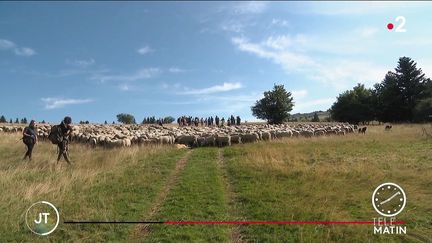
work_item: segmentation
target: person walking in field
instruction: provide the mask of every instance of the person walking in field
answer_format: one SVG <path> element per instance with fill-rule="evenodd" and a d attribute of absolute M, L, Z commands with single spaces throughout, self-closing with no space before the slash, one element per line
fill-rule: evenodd
<path fill-rule="evenodd" d="M 57 163 L 59 162 L 62 156 L 63 156 L 67 163 L 71 164 L 68 153 L 69 137 L 70 133 L 72 132 L 72 128 L 71 125 L 72 121 L 71 117 L 68 116 L 67 115 L 59 125 L 54 125 L 51 129 L 50 133 L 48 137 L 50 141 L 58 146 L 58 154 Z"/>
<path fill-rule="evenodd" d="M 27 146 L 27 150 L 23 159 L 24 160 L 28 157 L 30 162 L 32 159 L 32 151 L 34 147 L 35 144 L 37 144 L 37 141 L 36 124 L 34 120 L 31 120 L 29 124 L 23 131 L 23 139 L 22 137 L 23 143 Z"/>
<path fill-rule="evenodd" d="M 68 151 L 69 140 L 69 136 L 72 131 L 72 129 L 71 125 L 72 121 L 71 117 L 66 116 L 60 124 L 59 126 L 62 134 L 63 138 L 62 142 L 58 144 L 59 152 L 57 160 L 57 164 L 59 162 L 62 156 L 63 154 L 63 156 L 67 162 L 67 163 L 71 164 L 71 162 L 69 158 Z"/>

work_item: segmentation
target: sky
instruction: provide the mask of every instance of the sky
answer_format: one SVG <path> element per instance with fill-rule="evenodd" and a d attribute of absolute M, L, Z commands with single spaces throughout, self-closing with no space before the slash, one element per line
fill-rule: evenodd
<path fill-rule="evenodd" d="M 0 2 L 0 114 L 12 119 L 23 118 L 58 122 L 68 114 L 75 122 L 86 120 L 93 122 L 114 121 L 118 113 L 131 113 L 139 121 L 148 116 L 162 117 L 188 115 L 201 117 L 239 115 L 246 121 L 256 120 L 252 115 L 250 107 L 276 84 L 283 84 L 293 95 L 295 104 L 292 113 L 328 110 L 341 92 L 361 83 L 369 87 L 382 80 L 387 72 L 395 68 L 399 57 L 406 56 L 413 58 L 428 77 L 432 77 L 432 2 L 322 2 L 304 1 L 284 2 L 87 2 Z M 395 32 L 403 20 L 395 21 L 398 16 L 405 17 L 404 32 Z M 394 24 L 392 31 L 387 28 L 388 22 Z"/>

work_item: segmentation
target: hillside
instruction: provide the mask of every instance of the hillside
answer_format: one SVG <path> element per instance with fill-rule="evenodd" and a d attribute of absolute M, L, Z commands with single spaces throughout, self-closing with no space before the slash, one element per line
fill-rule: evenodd
<path fill-rule="evenodd" d="M 319 118 L 320 118 L 320 121 L 322 121 L 327 118 L 330 117 L 330 112 L 328 111 L 313 111 L 315 112 L 303 113 L 296 113 L 291 115 L 291 119 L 297 119 L 300 121 L 305 119 L 307 120 L 311 120 L 314 116 L 315 113 L 317 113 Z"/>
<path fill-rule="evenodd" d="M 0 232 L 4 241 L 34 241 L 37 237 L 28 231 L 21 215 L 34 201 L 47 200 L 59 207 L 62 220 L 89 221 L 185 221 L 285 220 L 312 221 L 322 220 L 339 221 L 371 220 L 377 216 L 370 203 L 370 196 L 374 187 L 388 180 L 401 184 L 407 192 L 409 203 L 406 209 L 397 219 L 406 220 L 409 234 L 405 236 L 381 236 L 373 235 L 371 226 L 365 225 L 248 225 L 237 226 L 229 225 L 212 226 L 208 225 L 77 225 L 60 223 L 59 228 L 48 238 L 53 241 L 172 241 L 234 241 L 239 238 L 249 241 L 277 241 L 287 239 L 294 241 L 372 241 L 393 242 L 432 238 L 429 216 L 432 209 L 430 203 L 432 147 L 430 141 L 422 137 L 420 125 L 395 125 L 392 132 L 385 132 L 382 126 L 371 127 L 366 135 L 352 134 L 344 136 L 286 139 L 220 148 L 176 149 L 172 146 L 149 146 L 113 149 L 93 148 L 80 145 L 72 145 L 71 154 L 74 165 L 70 168 L 65 162 L 55 165 L 55 146 L 42 142 L 35 147 L 33 162 L 25 162 L 21 160 L 24 150 L 23 145 L 17 141 L 20 135 L 0 135 L 0 178 L 2 199 L 0 203 L 1 214 Z"/>

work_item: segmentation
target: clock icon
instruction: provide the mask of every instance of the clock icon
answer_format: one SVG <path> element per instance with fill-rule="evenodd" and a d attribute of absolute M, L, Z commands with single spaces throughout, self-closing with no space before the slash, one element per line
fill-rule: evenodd
<path fill-rule="evenodd" d="M 406 195 L 403 189 L 398 185 L 394 183 L 383 183 L 376 188 L 372 195 L 372 204 L 375 210 L 381 215 L 387 217 L 391 217 L 395 216 L 401 212 L 404 208 L 406 204 Z"/>

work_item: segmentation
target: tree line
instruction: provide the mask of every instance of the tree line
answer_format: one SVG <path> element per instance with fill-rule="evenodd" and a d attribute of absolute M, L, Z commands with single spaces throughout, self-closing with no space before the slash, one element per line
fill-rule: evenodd
<path fill-rule="evenodd" d="M 427 78 L 421 69 L 417 67 L 417 63 L 409 57 L 400 57 L 397 66 L 394 71 L 389 71 L 385 76 L 383 81 L 374 85 L 373 88 L 366 88 L 363 84 L 359 84 L 352 89 L 341 93 L 330 109 L 330 120 L 353 123 L 357 124 L 371 121 L 390 122 L 421 122 L 432 121 L 432 82 L 430 78 Z M 264 98 L 256 101 L 255 105 L 251 107 L 252 113 L 255 117 L 265 120 L 270 124 L 279 124 L 288 121 L 293 121 L 290 117 L 290 112 L 294 105 L 292 94 L 286 90 L 283 85 L 275 85 L 272 90 L 264 92 Z M 312 121 L 319 121 L 319 116 L 315 113 Z"/>
<path fill-rule="evenodd" d="M 14 124 L 12 123 L 19 124 L 27 124 L 29 122 L 26 117 L 22 118 L 23 119 L 16 118 L 14 122 L 12 118 L 9 119 L 9 122 L 4 115 L 1 115 L 0 118 L 0 123 L 7 123 Z M 41 123 L 45 123 L 44 119 Z"/>
<path fill-rule="evenodd" d="M 348 90 L 340 94 L 335 102 L 330 109 L 332 119 L 343 122 L 358 123 L 362 123 L 375 120 L 382 122 L 424 122 L 432 120 L 432 82 L 430 78 L 427 78 L 421 69 L 417 67 L 417 63 L 409 57 L 400 57 L 395 71 L 389 71 L 385 76 L 382 82 L 376 84 L 371 88 L 367 88 L 362 84 L 357 84 L 352 90 Z"/>
<path fill-rule="evenodd" d="M 152 117 L 144 117 L 142 122 L 140 123 L 143 124 L 167 124 L 171 123 L 175 121 L 175 118 L 171 116 L 169 116 L 161 118 L 157 118 L 154 116 L 150 116 Z M 121 113 L 116 116 L 117 117 L 117 121 L 122 123 L 125 124 L 137 124 L 135 117 L 133 115 L 125 113 Z"/>

